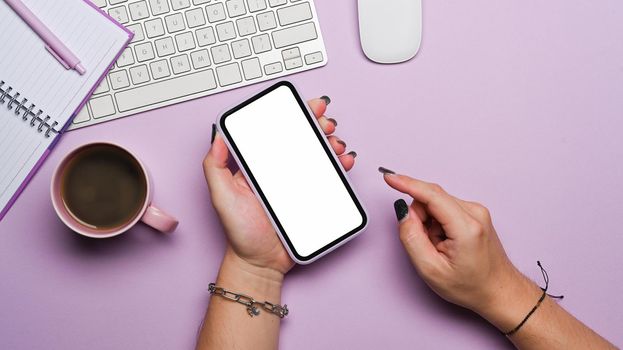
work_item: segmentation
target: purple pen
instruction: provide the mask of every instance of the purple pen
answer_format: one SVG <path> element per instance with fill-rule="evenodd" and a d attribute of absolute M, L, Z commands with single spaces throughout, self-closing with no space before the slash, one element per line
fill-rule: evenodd
<path fill-rule="evenodd" d="M 17 13 L 46 44 L 46 49 L 67 69 L 74 69 L 81 75 L 85 74 L 86 70 L 81 64 L 79 58 L 70 51 L 70 49 L 65 46 L 56 35 L 49 30 L 37 17 L 37 16 L 31 12 L 21 0 L 5 0 L 6 3 Z"/>

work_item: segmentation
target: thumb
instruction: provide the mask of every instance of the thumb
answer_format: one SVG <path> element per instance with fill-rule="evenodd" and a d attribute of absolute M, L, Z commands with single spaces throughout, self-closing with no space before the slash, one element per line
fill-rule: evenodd
<path fill-rule="evenodd" d="M 423 223 L 412 206 L 407 206 L 406 202 L 402 199 L 395 202 L 395 208 L 398 215 L 402 213 L 403 217 L 399 219 L 399 233 L 400 239 L 412 262 L 420 274 L 439 264 L 441 259 L 440 254 L 434 246 L 425 230 Z M 403 215 L 406 211 L 406 216 Z"/>
<path fill-rule="evenodd" d="M 227 165 L 229 154 L 227 146 L 222 138 L 219 134 L 216 134 L 211 147 L 203 162 L 203 167 L 205 176 L 209 189 L 213 196 L 217 196 L 221 193 L 228 191 L 233 187 L 234 183 L 232 172 L 230 170 Z"/>

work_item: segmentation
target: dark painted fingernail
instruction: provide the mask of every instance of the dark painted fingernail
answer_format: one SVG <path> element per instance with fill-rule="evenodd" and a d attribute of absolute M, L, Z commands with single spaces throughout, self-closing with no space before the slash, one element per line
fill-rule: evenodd
<path fill-rule="evenodd" d="M 331 103 L 331 99 L 327 96 L 326 95 L 319 98 L 321 99 L 326 103 L 324 104 L 329 105 Z"/>
<path fill-rule="evenodd" d="M 211 145 L 214 141 L 216 136 L 216 130 L 217 132 L 216 125 L 217 124 L 212 124 L 211 142 Z"/>
<path fill-rule="evenodd" d="M 403 220 L 408 214 L 408 208 L 407 204 L 403 199 L 399 199 L 394 202 L 394 207 L 397 219 L 399 222 Z"/>
<path fill-rule="evenodd" d="M 391 170 L 384 167 L 380 167 L 379 166 L 378 171 L 384 175 L 392 175 L 396 174 L 395 172 Z"/>
<path fill-rule="evenodd" d="M 344 141 L 340 140 L 337 140 L 336 142 L 344 147 L 347 147 L 347 145 Z"/>
<path fill-rule="evenodd" d="M 358 157 L 357 156 L 357 153 L 354 151 L 350 151 L 352 152 L 348 152 L 348 155 L 350 155 L 354 158 Z"/>
<path fill-rule="evenodd" d="M 334 124 L 334 126 L 337 126 L 338 125 L 337 121 L 333 118 L 327 118 L 328 121 Z"/>

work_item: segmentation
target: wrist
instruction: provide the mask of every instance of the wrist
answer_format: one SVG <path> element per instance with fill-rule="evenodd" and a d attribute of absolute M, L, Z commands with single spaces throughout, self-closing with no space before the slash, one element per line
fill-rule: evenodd
<path fill-rule="evenodd" d="M 284 277 L 283 273 L 273 269 L 263 267 L 259 267 L 250 263 L 239 257 L 230 249 L 228 249 L 223 259 L 216 282 L 217 286 L 248 295 L 257 300 L 274 302 L 275 304 L 280 302 L 281 293 Z"/>
<path fill-rule="evenodd" d="M 476 311 L 479 314 L 502 332 L 506 332 L 517 326 L 534 306 L 542 295 L 542 290 L 532 281 L 526 277 L 513 266 L 503 277 L 500 284 L 495 287 L 492 291 L 488 302 Z"/>

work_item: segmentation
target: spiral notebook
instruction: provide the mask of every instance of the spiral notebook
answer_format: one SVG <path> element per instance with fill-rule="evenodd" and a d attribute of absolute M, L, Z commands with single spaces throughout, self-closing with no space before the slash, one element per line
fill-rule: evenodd
<path fill-rule="evenodd" d="M 77 113 L 84 105 L 132 38 L 133 34 L 86 0 L 23 0 L 24 4 L 68 47 L 79 57 L 87 72 L 81 76 L 73 70 L 66 70 L 46 49 L 43 41 L 4 1 L 0 1 L 0 102 L 0 221 L 2 219 L 58 141 Z"/>

